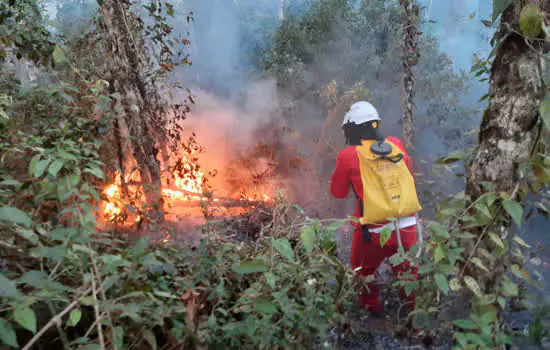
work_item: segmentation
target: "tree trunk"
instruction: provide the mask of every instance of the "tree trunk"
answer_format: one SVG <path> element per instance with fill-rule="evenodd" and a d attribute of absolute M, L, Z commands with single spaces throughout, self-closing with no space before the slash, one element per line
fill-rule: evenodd
<path fill-rule="evenodd" d="M 133 27 L 133 19 L 127 3 L 119 0 L 97 0 L 102 15 L 105 32 L 112 56 L 107 58 L 109 62 L 107 70 L 112 88 L 121 95 L 124 121 L 128 129 L 133 156 L 138 166 L 142 182 L 145 184 L 143 189 L 147 205 L 156 210 L 162 210 L 160 164 L 157 158 L 158 151 L 155 144 L 155 134 L 152 130 L 155 123 L 159 124 L 162 113 L 159 94 L 154 85 L 149 83 L 143 78 L 142 71 L 144 67 L 139 57 L 144 57 L 144 48 L 134 40 Z"/>
<path fill-rule="evenodd" d="M 515 1 L 502 15 L 500 28 L 495 38 L 502 38 L 491 69 L 489 96 L 489 105 L 483 116 L 480 128 L 478 147 L 468 170 L 466 193 L 474 200 L 482 194 L 481 183 L 488 182 L 494 184 L 498 192 L 512 192 L 519 180 L 518 165 L 528 159 L 535 143 L 539 108 L 545 96 L 547 90 L 543 80 L 543 44 L 539 41 L 527 41 L 519 32 L 519 16 L 522 6 L 519 0 Z M 546 0 L 543 8 L 548 13 L 550 1 Z M 510 27 L 516 32 L 510 32 L 506 26 Z"/>
<path fill-rule="evenodd" d="M 403 26 L 402 30 L 403 40 L 403 91 L 402 98 L 403 116 L 402 123 L 404 140 L 404 144 L 407 150 L 412 153 L 414 150 L 413 106 L 414 94 L 414 76 L 412 70 L 417 63 L 419 58 L 418 44 L 419 38 L 418 26 L 419 6 L 416 0 L 400 0 L 402 8 L 402 14 Z"/>
<path fill-rule="evenodd" d="M 278 19 L 281 23 L 284 20 L 285 16 L 285 11 L 286 1 L 284 0 L 277 0 L 278 2 Z"/>
<path fill-rule="evenodd" d="M 482 184 L 491 183 L 497 193 L 516 194 L 522 181 L 519 172 L 519 165 L 529 159 L 537 141 L 539 116 L 539 108 L 545 97 L 547 90 L 543 78 L 544 56 L 545 50 L 542 40 L 529 40 L 521 34 L 519 23 L 520 11 L 527 1 L 516 0 L 503 12 L 499 31 L 495 34 L 496 48 L 495 57 L 491 67 L 489 97 L 489 104 L 481 120 L 478 145 L 467 171 L 466 193 L 470 198 L 471 203 L 480 197 L 488 189 Z M 503 239 L 503 235 L 509 227 L 510 221 L 497 212 L 492 222 L 484 227 L 479 227 L 468 230 L 478 238 L 466 243 L 465 260 L 459 264 L 462 274 L 475 277 L 483 294 L 494 295 L 509 266 L 505 257 L 497 258 L 488 262 L 489 271 L 485 273 L 468 262 L 474 257 L 483 258 L 480 249 L 484 249 L 491 254 L 497 251 L 489 236 L 491 232 Z M 541 8 L 548 13 L 550 0 L 545 0 Z M 480 310 L 486 307 L 473 303 Z M 494 310 L 500 310 L 495 303 Z"/>

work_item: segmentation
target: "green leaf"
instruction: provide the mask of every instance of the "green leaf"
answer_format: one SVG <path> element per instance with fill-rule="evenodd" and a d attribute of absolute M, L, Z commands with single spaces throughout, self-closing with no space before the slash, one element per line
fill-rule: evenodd
<path fill-rule="evenodd" d="M 32 176 L 33 176 L 36 166 L 40 160 L 41 158 L 41 154 L 36 154 L 38 155 L 34 155 L 29 164 L 29 175 Z"/>
<path fill-rule="evenodd" d="M 165 298 L 174 299 L 180 299 L 172 294 L 162 291 L 155 289 L 153 292 L 154 295 Z"/>
<path fill-rule="evenodd" d="M 12 327 L 8 321 L 2 318 L 0 318 L 0 340 L 4 343 L 15 348 L 19 348 L 19 347 L 16 334 Z"/>
<path fill-rule="evenodd" d="M 301 233 L 301 237 L 302 243 L 307 252 L 311 253 L 313 251 L 315 234 L 314 227 L 311 225 L 307 225 L 302 228 Z"/>
<path fill-rule="evenodd" d="M 157 348 L 157 341 L 155 336 L 153 332 L 152 331 L 147 329 L 142 331 L 143 338 L 147 341 L 153 350 L 156 350 Z"/>
<path fill-rule="evenodd" d="M 102 180 L 106 177 L 105 176 L 103 172 L 100 168 L 96 167 L 92 167 L 94 168 L 88 168 L 83 171 L 89 173 L 90 173 L 96 177 L 97 178 Z"/>
<path fill-rule="evenodd" d="M 50 163 L 50 159 L 46 159 L 44 160 L 39 161 L 34 170 L 34 177 L 37 178 L 41 177 L 44 173 Z"/>
<path fill-rule="evenodd" d="M 449 290 L 449 285 L 446 277 L 443 275 L 439 273 L 438 273 L 433 276 L 438 287 L 445 295 L 448 294 Z"/>
<path fill-rule="evenodd" d="M 115 338 L 114 343 L 118 349 L 123 349 L 124 347 L 124 328 L 120 326 L 116 326 L 118 327 L 114 327 L 113 331 L 114 337 Z"/>
<path fill-rule="evenodd" d="M 257 260 L 251 260 L 249 261 L 244 261 L 239 263 L 241 264 L 233 264 L 232 268 L 235 272 L 243 274 L 248 274 L 252 273 L 265 272 L 267 271 L 269 267 L 263 261 Z"/>
<path fill-rule="evenodd" d="M 451 290 L 455 292 L 460 290 L 462 287 L 459 280 L 456 278 L 452 278 L 449 282 L 449 286 Z"/>
<path fill-rule="evenodd" d="M 117 255 L 103 255 L 101 256 L 101 260 L 103 263 L 103 268 L 106 272 L 110 272 L 109 273 L 114 271 L 120 267 L 130 266 L 131 264 L 130 262 Z"/>
<path fill-rule="evenodd" d="M 494 23 L 503 12 L 511 5 L 512 1 L 513 0 L 493 0 L 493 7 L 492 22 Z"/>
<path fill-rule="evenodd" d="M 501 283 L 503 293 L 508 296 L 518 296 L 519 294 L 519 288 L 517 284 L 507 279 L 504 279 Z"/>
<path fill-rule="evenodd" d="M 95 304 L 95 299 L 92 297 L 84 297 L 80 299 L 80 303 L 86 306 L 91 306 Z"/>
<path fill-rule="evenodd" d="M 506 299 L 502 297 L 499 297 L 498 296 L 497 301 L 503 311 L 504 310 L 506 309 Z"/>
<path fill-rule="evenodd" d="M 510 335 L 503 333 L 498 333 L 496 336 L 496 340 L 497 344 L 505 344 L 512 345 L 514 344 L 513 337 L 510 336 Z"/>
<path fill-rule="evenodd" d="M 58 65 L 66 61 L 67 59 L 62 49 L 58 46 L 57 45 L 53 51 L 52 56 L 55 65 Z"/>
<path fill-rule="evenodd" d="M 12 179 L 8 179 L 0 182 L 0 185 L 5 186 L 12 186 L 19 187 L 23 184 L 22 183 L 16 180 Z"/>
<path fill-rule="evenodd" d="M 392 233 L 392 229 L 390 226 L 385 226 L 380 234 L 380 246 L 383 247 L 384 247 L 387 242 L 390 238 Z"/>
<path fill-rule="evenodd" d="M 266 272 L 264 275 L 265 278 L 268 284 L 271 288 L 275 288 L 276 280 L 276 278 L 274 274 L 270 272 Z"/>
<path fill-rule="evenodd" d="M 540 107 L 539 111 L 544 123 L 545 124 L 547 129 L 550 129 L 550 98 L 547 97 L 543 102 Z"/>
<path fill-rule="evenodd" d="M 488 348 L 487 344 L 484 340 L 479 334 L 475 333 L 455 333 L 455 335 L 460 344 L 464 346 L 466 350 L 467 349 L 478 349 L 478 347 L 468 346 L 469 342 L 475 345 L 477 345 L 482 349 L 486 349 Z"/>
<path fill-rule="evenodd" d="M 532 247 L 521 238 L 519 236 L 515 236 L 514 239 L 515 242 L 521 245 L 526 248 L 530 248 Z"/>
<path fill-rule="evenodd" d="M 489 272 L 489 269 L 485 267 L 483 263 L 480 258 L 476 257 L 475 257 L 471 259 L 471 262 L 483 270 L 487 272 Z"/>
<path fill-rule="evenodd" d="M 62 259 L 68 254 L 68 250 L 67 246 L 63 245 L 57 245 L 59 246 L 51 247 L 47 247 L 43 246 L 31 249 L 31 253 L 35 256 L 36 256 L 44 258 L 48 258 L 56 260 Z"/>
<path fill-rule="evenodd" d="M 79 309 L 73 309 L 70 314 L 69 321 L 68 319 L 67 326 L 70 327 L 75 327 L 80 321 L 82 317 L 82 311 Z"/>
<path fill-rule="evenodd" d="M 475 279 L 469 276 L 465 276 L 464 279 L 464 280 L 465 283 L 468 287 L 476 296 L 481 297 L 482 297 L 481 289 Z"/>
<path fill-rule="evenodd" d="M 450 238 L 450 236 L 448 230 L 446 229 L 440 224 L 436 222 L 432 222 L 430 226 L 431 231 L 433 232 L 435 236 L 442 238 Z"/>
<path fill-rule="evenodd" d="M 63 165 L 63 162 L 60 160 L 56 160 L 49 166 L 48 171 L 48 172 L 51 176 L 56 177 L 58 172 L 62 169 Z"/>
<path fill-rule="evenodd" d="M 512 218 L 518 227 L 522 226 L 521 225 L 523 214 L 523 209 L 520 203 L 517 202 L 512 200 L 506 199 L 507 200 L 503 200 L 503 206 L 504 208 Z"/>
<path fill-rule="evenodd" d="M 144 253 L 149 245 L 150 239 L 149 237 L 145 237 L 141 239 L 140 239 L 132 249 L 132 252 L 136 255 L 140 255 Z"/>
<path fill-rule="evenodd" d="M 254 310 L 261 313 L 268 314 L 272 314 L 276 312 L 277 312 L 277 308 L 272 302 L 265 300 L 257 300 L 254 305 Z"/>
<path fill-rule="evenodd" d="M 435 161 L 435 164 L 445 165 L 454 163 L 458 161 L 464 160 L 466 157 L 466 152 L 462 150 L 458 150 L 448 154 L 446 157 L 440 158 Z"/>
<path fill-rule="evenodd" d="M 478 326 L 471 320 L 456 320 L 453 322 L 455 326 L 462 329 L 471 330 L 477 330 L 478 328 Z"/>
<path fill-rule="evenodd" d="M 276 239 L 272 241 L 272 244 L 273 248 L 277 250 L 282 256 L 291 261 L 294 261 L 294 252 L 289 241 L 288 240 L 284 238 L 279 238 L 281 239 Z"/>
<path fill-rule="evenodd" d="M 422 275 L 424 274 L 431 273 L 435 268 L 433 264 L 429 263 L 425 263 L 421 265 L 420 266 L 418 269 L 418 273 Z"/>
<path fill-rule="evenodd" d="M 15 283 L 11 280 L 4 276 L 4 275 L 0 274 L 0 297 L 16 297 L 20 294 L 16 287 Z"/>
<path fill-rule="evenodd" d="M 37 321 L 35 313 L 30 307 L 25 306 L 23 307 L 17 307 L 14 311 L 13 317 L 16 322 L 22 327 L 32 332 L 32 333 L 36 333 L 37 329 Z"/>
<path fill-rule="evenodd" d="M 490 233 L 489 236 L 494 243 L 499 247 L 503 249 L 505 248 L 504 242 L 501 239 L 498 235 L 494 233 Z"/>
<path fill-rule="evenodd" d="M 542 30 L 542 26 L 544 18 L 544 14 L 540 8 L 535 4 L 526 4 L 521 10 L 519 19 L 520 29 L 524 36 L 530 39 L 534 39 L 538 37 Z"/>
<path fill-rule="evenodd" d="M 389 258 L 389 261 L 392 266 L 396 266 L 400 265 L 404 260 L 405 262 L 405 257 L 403 254 L 397 253 L 396 253 Z"/>
<path fill-rule="evenodd" d="M 22 225 L 26 227 L 30 227 L 32 223 L 31 218 L 23 211 L 15 207 L 5 206 L 0 207 L 0 221 L 8 222 L 14 224 L 18 224 Z"/>
<path fill-rule="evenodd" d="M 16 230 L 17 234 L 21 237 L 27 240 L 32 243 L 37 244 L 39 240 L 39 238 L 37 234 L 31 229 L 24 228 L 19 226 Z"/>
<path fill-rule="evenodd" d="M 438 245 L 435 250 L 434 253 L 434 260 L 436 264 L 442 260 L 445 256 L 445 253 L 443 249 L 442 249 L 440 245 Z"/>

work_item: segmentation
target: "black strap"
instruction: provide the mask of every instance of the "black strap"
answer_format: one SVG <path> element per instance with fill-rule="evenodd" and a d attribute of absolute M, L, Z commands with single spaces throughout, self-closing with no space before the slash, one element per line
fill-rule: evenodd
<path fill-rule="evenodd" d="M 363 239 L 366 242 L 370 242 L 371 238 L 371 235 L 367 225 L 365 224 L 366 225 L 361 225 L 361 231 Z M 356 198 L 359 202 L 360 215 L 362 218 L 364 209 L 363 205 L 363 201 L 359 196 L 355 189 L 355 188 L 352 183 L 351 187 L 356 197 Z"/>
<path fill-rule="evenodd" d="M 390 161 L 394 163 L 398 163 L 399 162 L 403 159 L 404 155 L 401 153 L 400 153 L 395 156 L 395 157 L 381 156 L 376 159 L 381 159 Z"/>
<path fill-rule="evenodd" d="M 359 201 L 360 215 L 363 216 L 363 201 L 360 197 L 356 191 L 354 185 L 353 187 L 353 183 L 351 186 L 355 196 L 357 197 L 355 198 Z"/>

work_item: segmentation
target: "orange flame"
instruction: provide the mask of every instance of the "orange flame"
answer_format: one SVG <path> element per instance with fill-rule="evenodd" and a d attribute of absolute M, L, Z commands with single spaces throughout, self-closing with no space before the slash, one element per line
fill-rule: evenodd
<path fill-rule="evenodd" d="M 173 177 L 173 188 L 162 188 L 163 197 L 172 201 L 194 201 L 209 200 L 203 194 L 203 188 L 205 184 L 204 173 L 196 166 L 185 157 L 181 157 L 182 164 L 179 170 L 172 173 Z M 106 219 L 112 222 L 116 220 L 125 213 L 122 199 L 121 176 L 117 171 L 114 182 L 106 187 L 103 192 L 107 198 L 102 203 L 103 214 Z M 252 197 L 247 195 L 242 196 L 238 199 L 242 201 L 256 201 L 261 200 L 270 202 L 271 198 L 265 194 L 257 194 Z M 128 191 L 132 194 L 137 192 L 136 186 L 129 186 Z M 212 202 L 219 202 L 221 198 L 212 198 Z M 136 215 L 136 222 L 140 220 L 140 216 Z"/>

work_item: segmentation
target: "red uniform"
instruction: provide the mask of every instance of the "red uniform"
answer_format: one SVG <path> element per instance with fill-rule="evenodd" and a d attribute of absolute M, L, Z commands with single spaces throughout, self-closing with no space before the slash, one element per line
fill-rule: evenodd
<path fill-rule="evenodd" d="M 384 247 L 380 247 L 380 234 L 373 233 L 369 242 L 365 242 L 361 232 L 360 224 L 356 224 L 356 228 L 353 235 L 351 250 L 351 265 L 353 269 L 362 268 L 357 272 L 364 276 L 375 274 L 376 270 L 383 261 L 396 253 L 398 248 L 397 233 L 394 229 L 390 238 Z M 360 173 L 359 160 L 355 146 L 349 146 L 338 154 L 336 167 L 332 176 L 330 188 L 331 194 L 337 198 L 346 198 L 351 185 L 359 197 L 363 200 L 363 186 Z M 363 292 L 360 296 L 360 307 L 368 306 L 369 311 L 377 313 L 382 311 L 381 301 L 377 298 L 379 293 L 377 285 L 369 285 L 369 292 Z M 416 225 L 400 228 L 402 245 L 406 251 L 417 243 L 417 234 Z M 386 139 L 393 143 L 402 150 L 404 155 L 403 159 L 410 171 L 414 175 L 409 157 L 401 141 L 393 136 Z M 405 262 L 400 265 L 393 267 L 394 275 L 398 278 L 400 272 L 411 270 L 409 262 Z M 379 229 L 390 222 L 368 225 L 369 229 Z M 407 298 L 411 305 L 414 303 L 414 293 L 407 297 L 402 289 L 402 298 Z M 359 203 L 357 199 L 354 216 L 358 218 L 361 216 Z M 411 271 L 417 278 L 416 267 Z"/>

